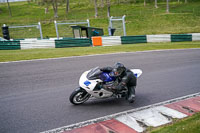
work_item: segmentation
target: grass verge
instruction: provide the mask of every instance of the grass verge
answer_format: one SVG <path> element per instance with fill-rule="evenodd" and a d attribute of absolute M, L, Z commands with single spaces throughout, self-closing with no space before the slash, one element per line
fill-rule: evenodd
<path fill-rule="evenodd" d="M 119 52 L 129 52 L 142 51 L 151 50 L 170 49 L 179 49 L 196 48 L 200 48 L 200 42 L 180 42 L 174 43 L 168 42 L 170 43 L 148 43 L 138 44 L 122 45 L 118 46 L 102 47 L 86 47 L 66 48 L 59 48 L 41 49 L 37 49 L 17 50 L 1 50 L 0 53 L 0 62 L 14 61 L 25 60 L 39 59 L 52 58 L 64 57 L 77 56 L 89 55 L 96 54 L 116 53 Z"/>
<path fill-rule="evenodd" d="M 176 121 L 166 126 L 154 129 L 150 131 L 149 129 L 147 132 L 154 133 L 200 133 L 200 113 L 198 113 L 196 114 L 191 117 L 184 119 L 180 120 L 176 120 Z"/>
<path fill-rule="evenodd" d="M 119 5 L 117 0 L 111 0 L 111 16 L 117 17 L 121 17 L 126 14 L 126 29 L 127 35 L 168 34 L 196 33 L 200 32 L 200 0 L 193 1 L 190 0 L 186 5 L 183 1 L 177 2 L 177 0 L 170 0 L 170 13 L 166 13 L 166 1 L 158 1 L 158 8 L 155 8 L 153 0 L 147 2 L 147 4 L 144 8 L 143 0 L 137 0 L 137 2 L 133 0 L 123 0 Z M 7 3 L 0 3 L 0 25 L 6 24 L 11 26 L 16 25 L 28 25 L 37 24 L 40 20 L 42 27 L 43 37 L 47 38 L 50 37 L 56 37 L 56 33 L 55 29 L 54 20 L 58 21 L 67 21 L 71 20 L 76 21 L 85 21 L 89 18 L 91 27 L 96 27 L 103 28 L 105 35 L 108 35 L 108 31 L 109 23 L 107 16 L 107 8 L 106 3 L 102 8 L 100 5 L 100 0 L 98 2 L 98 17 L 96 18 L 94 17 L 95 13 L 94 4 L 91 0 L 74 0 L 70 2 L 70 10 L 68 14 L 65 13 L 66 4 L 62 4 L 58 6 L 58 18 L 53 18 L 54 15 L 52 6 L 49 6 L 49 13 L 45 14 L 44 10 L 47 6 L 36 2 L 11 2 L 10 5 L 12 12 L 12 17 L 9 16 L 9 12 L 8 10 Z M 29 27 L 30 28 L 24 28 L 10 29 L 10 34 L 11 38 L 35 38 L 40 37 L 39 31 L 38 29 Z M 66 25 L 62 26 L 61 25 L 58 27 L 59 31 L 59 35 L 62 37 L 71 37 L 73 36 L 71 27 Z M 112 24 L 117 29 L 114 34 L 119 36 L 123 35 L 122 24 L 121 22 L 116 22 Z M 1 28 L 0 29 L 0 33 L 2 33 Z"/>

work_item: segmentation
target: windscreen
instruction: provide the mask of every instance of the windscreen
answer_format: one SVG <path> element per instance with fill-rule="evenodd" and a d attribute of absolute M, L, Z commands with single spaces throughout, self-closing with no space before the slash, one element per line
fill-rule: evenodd
<path fill-rule="evenodd" d="M 88 72 L 87 77 L 89 80 L 93 80 L 101 78 L 100 77 L 100 75 L 102 72 L 99 67 L 98 67 L 91 69 L 89 73 Z"/>

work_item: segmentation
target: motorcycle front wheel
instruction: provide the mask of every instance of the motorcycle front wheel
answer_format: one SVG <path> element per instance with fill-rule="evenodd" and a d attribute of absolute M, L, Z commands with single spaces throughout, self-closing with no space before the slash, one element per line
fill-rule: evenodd
<path fill-rule="evenodd" d="M 79 89 L 78 87 L 75 91 L 71 92 L 73 93 L 71 94 L 69 99 L 72 104 L 77 105 L 81 104 L 85 102 L 90 98 L 91 94 L 90 94 L 86 91 L 83 89 L 79 87 Z"/>

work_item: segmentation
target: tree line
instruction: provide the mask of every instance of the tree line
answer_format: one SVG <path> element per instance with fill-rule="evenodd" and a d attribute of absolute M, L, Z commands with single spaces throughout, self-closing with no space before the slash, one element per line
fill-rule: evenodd
<path fill-rule="evenodd" d="M 174 1 L 188 3 L 188 1 L 199 1 L 197 0 L 90 0 L 90 3 L 93 3 L 95 11 L 95 18 L 99 17 L 98 16 L 98 7 L 104 8 L 106 5 L 107 9 L 107 17 L 110 17 L 111 5 L 117 3 L 117 4 L 126 3 L 139 3 L 144 2 L 144 6 L 146 6 L 147 2 L 152 3 L 154 3 L 156 9 L 157 7 L 158 9 L 158 4 L 157 6 L 158 1 L 165 2 L 166 2 L 166 13 L 169 13 L 169 3 L 170 1 Z M 61 4 L 66 4 L 66 14 L 68 14 L 70 10 L 70 2 L 72 2 L 72 0 L 27 0 L 28 2 L 32 2 L 41 3 L 39 4 L 45 5 L 45 13 L 48 13 L 50 5 L 51 6 L 52 6 L 54 13 L 54 17 L 57 18 L 58 16 L 58 5 Z M 9 2 L 9 0 L 7 0 L 7 3 L 10 16 L 12 16 L 12 13 L 11 8 Z M 81 0 L 77 1 L 80 2 L 80 1 Z"/>

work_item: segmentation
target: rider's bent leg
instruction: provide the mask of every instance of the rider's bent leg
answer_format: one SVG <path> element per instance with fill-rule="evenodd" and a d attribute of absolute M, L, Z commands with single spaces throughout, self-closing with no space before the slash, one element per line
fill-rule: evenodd
<path fill-rule="evenodd" d="M 136 86 L 130 86 L 132 87 L 128 87 L 128 100 L 131 104 L 132 103 L 135 101 L 135 90 Z"/>

